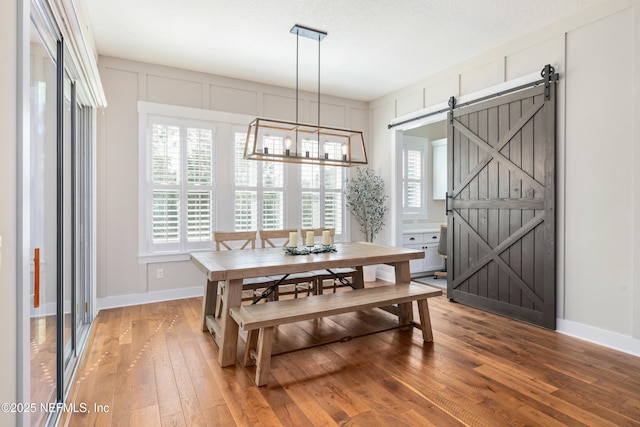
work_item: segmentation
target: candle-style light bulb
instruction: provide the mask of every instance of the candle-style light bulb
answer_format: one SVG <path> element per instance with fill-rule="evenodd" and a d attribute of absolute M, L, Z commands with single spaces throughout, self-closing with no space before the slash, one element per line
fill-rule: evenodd
<path fill-rule="evenodd" d="M 285 150 L 286 155 L 290 155 L 290 150 L 292 143 L 292 138 L 289 136 L 288 136 L 284 138 Z"/>
<path fill-rule="evenodd" d="M 343 160 L 347 161 L 347 153 L 348 147 L 347 143 L 343 143 L 341 147 L 343 158 Z"/>
<path fill-rule="evenodd" d="M 328 153 L 329 147 L 329 143 L 328 141 L 324 141 L 323 145 L 324 157 L 326 159 L 330 158 L 329 157 L 329 151 Z"/>
<path fill-rule="evenodd" d="M 270 135 L 269 134 L 265 134 L 263 138 L 263 150 L 264 154 L 268 154 L 268 144 L 270 137 Z"/>
<path fill-rule="evenodd" d="M 309 140 L 307 139 L 303 139 L 302 142 L 303 151 L 305 152 L 305 157 L 309 157 Z"/>

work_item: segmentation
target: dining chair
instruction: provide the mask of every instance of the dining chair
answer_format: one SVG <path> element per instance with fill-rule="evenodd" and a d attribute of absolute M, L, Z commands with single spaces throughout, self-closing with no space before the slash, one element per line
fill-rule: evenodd
<path fill-rule="evenodd" d="M 216 231 L 214 234 L 214 239 L 216 246 L 216 252 L 224 249 L 228 250 L 239 249 L 241 250 L 247 248 L 250 244 L 251 249 L 255 249 L 256 243 L 256 231 L 224 232 L 220 232 Z"/>
<path fill-rule="evenodd" d="M 271 278 L 279 284 L 274 291 L 274 299 L 277 300 L 280 295 L 293 295 L 296 299 L 300 294 L 304 293 L 308 296 L 315 292 L 316 286 L 316 276 L 312 273 L 295 273 L 289 275 L 283 279 L 284 276 L 277 277 L 271 276 Z M 289 243 L 289 233 L 298 230 L 260 230 L 258 234 L 261 241 L 261 248 L 267 248 L 269 247 L 274 248 L 278 247 L 285 248 Z"/>
<path fill-rule="evenodd" d="M 222 232 L 215 231 L 214 236 L 216 251 L 231 250 L 235 250 L 256 249 L 256 231 Z M 249 278 L 243 280 L 243 295 L 246 291 L 250 292 L 250 296 L 243 296 L 242 300 L 245 301 L 253 300 L 254 294 L 261 293 L 267 288 L 275 283 L 272 277 L 265 276 L 263 277 Z M 222 296 L 220 282 L 216 294 L 216 303 L 217 311 L 214 309 L 216 317 L 220 316 L 222 309 Z"/>
<path fill-rule="evenodd" d="M 313 272 L 316 276 L 317 293 L 322 294 L 325 289 L 324 281 L 331 281 L 330 285 L 325 287 L 332 289 L 333 293 L 335 293 L 337 288 L 347 286 L 351 286 L 344 283 L 340 278 L 349 283 L 352 284 L 357 270 L 354 268 L 338 268 L 330 270 L 335 274 L 333 275 L 325 270 L 317 270 Z M 321 237 L 324 231 L 328 230 L 330 234 L 330 244 L 334 245 L 335 233 L 335 228 L 316 228 L 310 229 L 302 230 L 302 237 L 306 236 L 307 232 L 311 230 L 314 234 L 314 237 Z"/>
<path fill-rule="evenodd" d="M 440 227 L 440 236 L 438 248 L 438 252 L 439 256 L 443 259 L 444 264 L 444 268 L 442 270 L 434 272 L 434 278 L 447 277 L 447 257 L 448 259 L 447 252 L 447 225 L 443 224 Z"/>

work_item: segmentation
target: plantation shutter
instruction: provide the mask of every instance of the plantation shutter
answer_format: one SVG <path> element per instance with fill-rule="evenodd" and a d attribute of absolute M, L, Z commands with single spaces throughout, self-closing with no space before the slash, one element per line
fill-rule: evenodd
<path fill-rule="evenodd" d="M 152 252 L 183 251 L 207 246 L 213 237 L 213 159 L 214 130 L 210 127 L 200 126 L 185 120 L 162 117 L 149 116 L 149 162 L 148 203 L 151 220 L 148 226 L 148 249 Z"/>
<path fill-rule="evenodd" d="M 301 227 L 304 229 L 319 228 L 321 223 L 320 212 L 320 165 L 300 165 L 302 195 L 301 196 Z"/>
<path fill-rule="evenodd" d="M 187 135 L 187 235 L 187 242 L 212 240 L 212 191 L 203 187 L 209 188 L 212 184 L 213 140 L 211 129 L 205 129 L 187 128 Z"/>
<path fill-rule="evenodd" d="M 403 197 L 403 207 L 405 213 L 416 213 L 420 211 L 423 206 L 423 168 L 424 150 L 419 148 L 403 148 L 403 176 L 404 180 Z"/>
<path fill-rule="evenodd" d="M 246 134 L 237 130 L 234 134 L 235 148 L 234 162 L 235 170 L 235 231 L 245 231 L 261 229 L 283 229 L 285 204 L 284 199 L 284 164 L 277 162 L 259 162 L 243 159 Z M 267 136 L 263 142 L 268 149 L 277 154 L 284 154 L 284 141 L 282 137 L 276 136 Z"/>
<path fill-rule="evenodd" d="M 153 243 L 175 243 L 180 241 L 180 193 L 179 189 L 180 179 L 180 128 L 176 126 L 153 124 L 152 129 L 152 183 L 153 187 L 152 202 L 152 235 Z"/>
<path fill-rule="evenodd" d="M 243 158 L 246 135 L 239 132 L 234 132 L 235 152 L 234 158 L 235 168 L 235 199 L 234 203 L 235 217 L 235 231 L 242 231 L 257 230 L 257 190 L 258 162 L 247 160 Z"/>

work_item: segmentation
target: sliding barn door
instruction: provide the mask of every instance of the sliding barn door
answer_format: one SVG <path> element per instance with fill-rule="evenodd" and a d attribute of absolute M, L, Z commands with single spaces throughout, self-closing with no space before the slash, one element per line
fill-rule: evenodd
<path fill-rule="evenodd" d="M 455 110 L 449 120 L 448 160 L 448 296 L 451 300 L 555 330 L 556 313 L 555 304 L 555 225 L 554 221 L 555 181 L 554 169 L 555 155 L 555 84 L 551 84 L 547 100 L 544 85 L 539 86 Z"/>

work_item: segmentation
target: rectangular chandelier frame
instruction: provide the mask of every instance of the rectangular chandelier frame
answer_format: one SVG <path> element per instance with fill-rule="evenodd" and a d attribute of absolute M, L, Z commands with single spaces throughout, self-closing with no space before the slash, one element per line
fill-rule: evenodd
<path fill-rule="evenodd" d="M 305 164 L 312 164 L 342 166 L 358 166 L 367 164 L 367 159 L 363 136 L 364 132 L 337 128 L 321 126 L 320 113 L 321 102 L 320 95 L 320 43 L 328 34 L 324 32 L 296 24 L 291 28 L 290 32 L 296 35 L 296 89 L 295 122 L 291 122 L 272 119 L 256 118 L 249 126 L 245 143 L 244 159 L 255 160 Z M 298 41 L 300 36 L 318 41 L 318 74 L 317 125 L 300 123 L 298 118 L 299 110 L 299 75 L 298 71 L 299 49 Z"/>
<path fill-rule="evenodd" d="M 257 118 L 249 124 L 245 146 L 244 159 L 303 164 L 318 164 L 330 166 L 358 166 L 367 164 L 367 156 L 364 143 L 363 132 L 330 127 L 321 127 L 316 125 L 261 118 Z M 280 141 L 279 147 L 269 147 L 269 143 L 273 137 Z"/>

